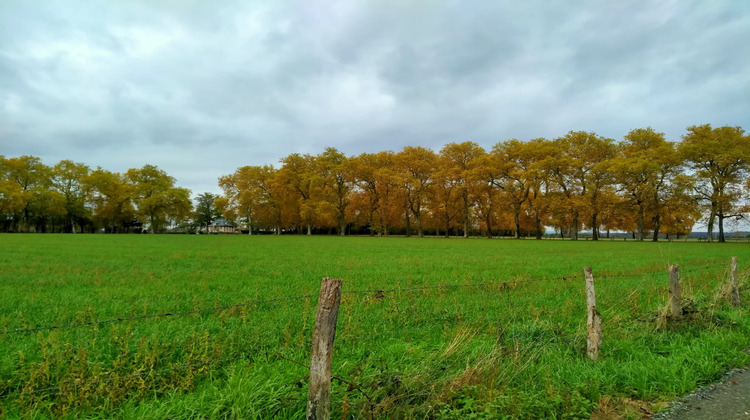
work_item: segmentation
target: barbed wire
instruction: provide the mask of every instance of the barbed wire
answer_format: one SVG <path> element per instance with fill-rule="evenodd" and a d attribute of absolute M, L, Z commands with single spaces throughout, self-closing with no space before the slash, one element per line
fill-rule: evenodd
<path fill-rule="evenodd" d="M 296 300 L 317 297 L 313 293 L 295 296 L 258 300 L 177 312 L 169 312 L 112 318 L 108 319 L 66 324 L 22 328 L 0 331 L 0 335 L 28 333 L 51 330 L 75 328 L 85 326 L 91 326 L 121 322 L 189 315 L 273 302 Z M 474 283 L 429 285 L 403 288 L 356 290 L 344 290 L 341 294 L 368 294 L 373 293 L 380 294 L 424 290 L 444 289 L 506 285 L 514 285 L 534 282 L 555 281 L 565 281 L 581 279 L 582 275 L 566 275 L 566 276 L 484 282 Z M 642 273 L 604 274 L 595 276 L 595 278 L 623 278 L 654 275 L 662 271 L 653 271 Z M 683 273 L 693 272 L 704 269 L 723 267 L 723 265 L 715 265 L 682 270 Z"/>
<path fill-rule="evenodd" d="M 583 275 L 574 274 L 570 275 L 555 277 L 544 277 L 528 279 L 510 280 L 487 282 L 455 284 L 446 284 L 422 286 L 418 286 L 403 288 L 379 289 L 351 290 L 342 291 L 342 294 L 348 294 L 389 293 L 409 291 L 449 288 L 476 287 L 501 285 L 510 284 L 518 284 L 534 282 L 553 281 L 565 281 L 581 279 Z M 662 270 L 639 273 L 622 273 L 595 275 L 595 278 L 622 278 L 646 276 L 662 273 Z M 691 272 L 703 269 L 713 268 L 722 266 L 717 265 L 684 270 L 681 272 Z"/>
<path fill-rule="evenodd" d="M 187 315 L 220 310 L 230 309 L 238 307 L 249 306 L 264 303 L 294 300 L 315 297 L 315 295 L 310 294 L 303 295 L 244 302 L 228 305 L 217 306 L 177 312 L 168 312 L 135 316 L 130 316 L 76 323 L 16 329 L 1 331 L 0 335 L 35 332 L 48 330 L 63 329 L 85 326 L 91 326 L 110 323 L 148 319 Z"/>
<path fill-rule="evenodd" d="M 700 267 L 688 268 L 684 270 L 681 267 L 679 272 L 684 273 L 688 273 L 695 272 L 703 270 L 718 268 L 722 268 L 729 269 L 728 265 L 722 265 L 716 264 L 718 265 L 706 266 Z"/>
<path fill-rule="evenodd" d="M 468 323 L 482 321 L 482 318 L 467 320 L 445 318 L 439 321 L 448 321 L 420 327 L 406 328 L 364 335 L 348 337 L 342 337 L 339 341 L 358 341 L 364 339 L 411 332 L 416 331 L 420 331 L 439 328 L 449 325 Z M 484 320 L 492 320 L 494 319 L 484 318 Z"/>
<path fill-rule="evenodd" d="M 419 286 L 404 288 L 381 289 L 359 290 L 350 290 L 342 291 L 342 294 L 357 294 L 380 293 L 389 293 L 409 291 L 447 288 L 476 287 L 509 284 L 515 284 L 542 281 L 554 281 L 561 280 L 563 281 L 576 279 L 582 277 L 579 275 L 569 275 L 560 277 L 550 278 L 524 279 L 499 281 L 493 282 L 470 283 L 458 284 L 446 284 L 423 286 Z"/>

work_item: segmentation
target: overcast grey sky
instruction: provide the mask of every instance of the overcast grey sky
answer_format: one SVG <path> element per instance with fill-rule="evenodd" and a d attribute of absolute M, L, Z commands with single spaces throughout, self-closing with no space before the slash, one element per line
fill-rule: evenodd
<path fill-rule="evenodd" d="M 54 1 L 0 0 L 0 154 L 8 156 L 37 155 L 50 166 L 65 158 L 117 172 L 154 163 L 195 193 L 218 192 L 217 178 L 245 165 L 274 164 L 292 152 L 317 154 L 330 145 L 349 155 L 420 145 L 438 150 L 448 142 L 474 141 L 487 149 L 506 139 L 556 138 L 572 130 L 586 130 L 619 140 L 632 128 L 651 126 L 678 141 L 688 125 L 705 124 L 750 127 L 750 1 L 335 1 Z"/>

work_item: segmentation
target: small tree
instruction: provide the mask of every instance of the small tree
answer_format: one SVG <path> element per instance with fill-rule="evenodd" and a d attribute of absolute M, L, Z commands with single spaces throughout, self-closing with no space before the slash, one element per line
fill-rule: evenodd
<path fill-rule="evenodd" d="M 196 198 L 195 215 L 194 220 L 196 225 L 200 227 L 205 227 L 207 232 L 209 226 L 216 220 L 221 217 L 217 207 L 214 201 L 220 196 L 207 192 L 201 194 Z"/>

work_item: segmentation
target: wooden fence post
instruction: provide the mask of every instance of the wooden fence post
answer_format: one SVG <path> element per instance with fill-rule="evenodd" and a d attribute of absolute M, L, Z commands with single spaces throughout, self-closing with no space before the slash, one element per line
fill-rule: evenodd
<path fill-rule="evenodd" d="M 740 302 L 739 289 L 738 285 L 737 264 L 737 256 L 731 257 L 730 274 L 730 303 L 734 306 L 739 306 Z"/>
<path fill-rule="evenodd" d="M 596 310 L 596 299 L 594 285 L 594 280 L 591 267 L 584 267 L 586 288 L 587 308 L 588 317 L 587 328 L 587 354 L 590 359 L 594 360 L 598 360 L 602 339 L 602 322 L 600 313 Z"/>
<path fill-rule="evenodd" d="M 308 402 L 306 416 L 307 420 L 328 420 L 330 416 L 331 373 L 332 357 L 336 326 L 341 294 L 342 279 L 333 278 L 322 278 L 321 287 L 312 341 Z"/>
<path fill-rule="evenodd" d="M 669 265 L 669 280 L 670 312 L 673 318 L 677 319 L 682 317 L 682 290 L 679 273 L 679 265 Z"/>

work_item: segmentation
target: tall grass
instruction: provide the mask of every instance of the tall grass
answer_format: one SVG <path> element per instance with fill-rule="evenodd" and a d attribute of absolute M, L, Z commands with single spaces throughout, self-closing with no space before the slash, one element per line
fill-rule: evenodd
<path fill-rule="evenodd" d="M 660 243 L 409 238 L 84 235 L 0 235 L 0 327 L 2 331 L 147 315 L 184 312 L 247 303 L 239 306 L 187 314 L 23 333 L 0 334 L 0 415 L 46 417 L 96 415 L 129 418 L 253 417 L 258 418 L 300 418 L 306 406 L 306 363 L 321 277 L 343 277 L 344 284 L 334 355 L 333 417 L 462 418 L 470 415 L 480 418 L 588 418 L 593 413 L 631 409 L 630 401 L 641 401 L 640 410 L 656 410 L 661 402 L 716 378 L 728 368 L 750 362 L 746 349 L 750 344 L 747 282 L 743 280 L 742 307 L 732 308 L 718 298 L 732 254 L 739 257 L 740 267 L 750 259 L 748 244 Z M 603 316 L 604 339 L 600 362 L 585 359 L 585 299 L 582 266 L 592 265 L 596 279 L 598 308 Z M 667 265 L 680 264 L 690 313 L 682 322 L 658 322 L 668 294 Z M 255 303 L 283 297 L 300 298 Z"/>

